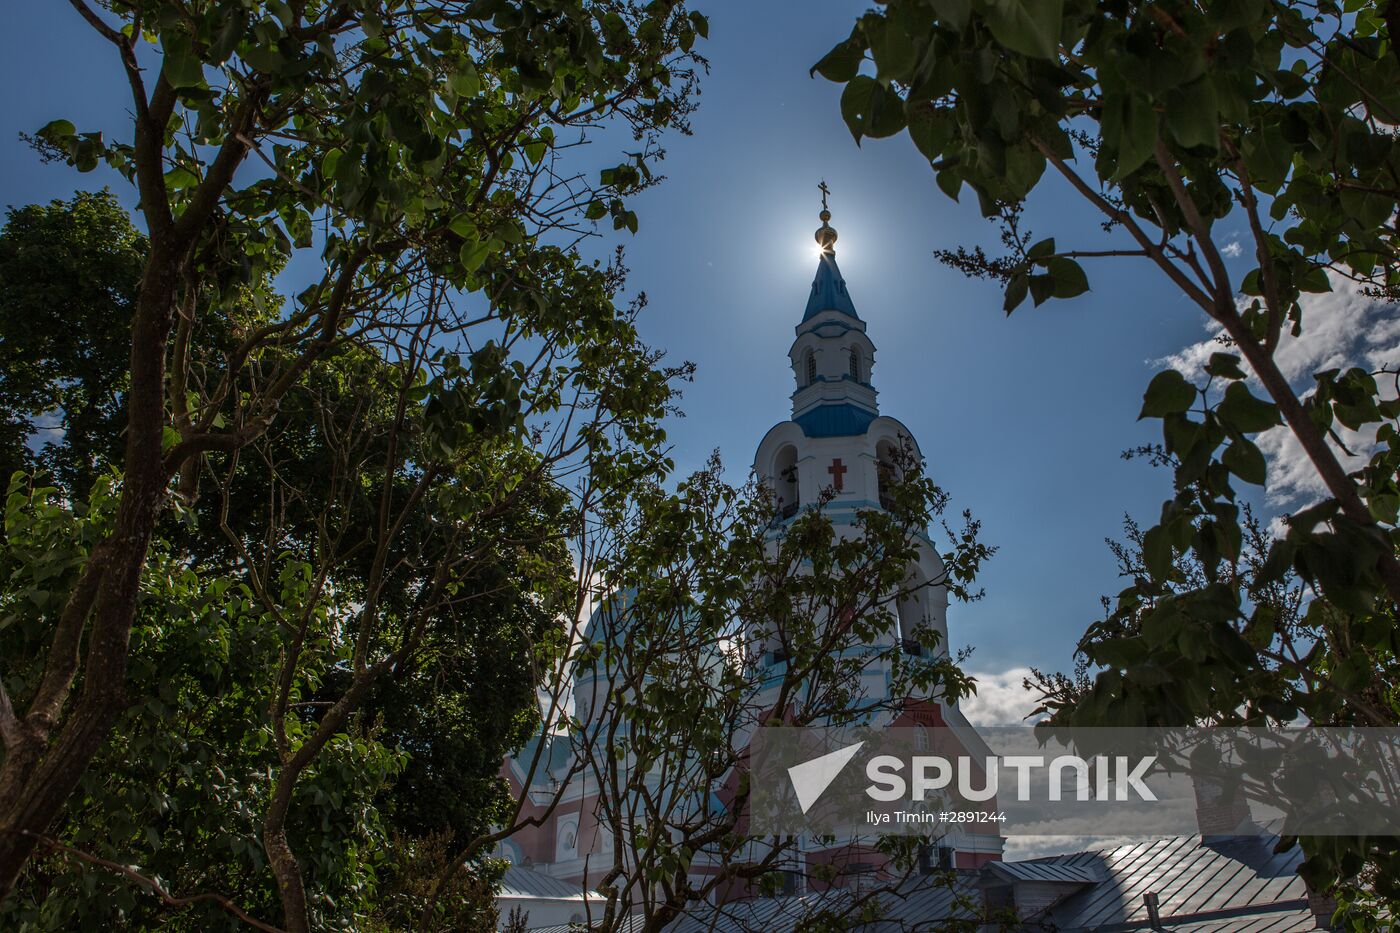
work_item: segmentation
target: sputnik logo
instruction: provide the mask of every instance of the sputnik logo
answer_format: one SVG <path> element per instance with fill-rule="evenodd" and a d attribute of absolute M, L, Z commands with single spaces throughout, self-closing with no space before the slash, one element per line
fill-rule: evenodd
<path fill-rule="evenodd" d="M 866 742 L 862 741 L 788 768 L 788 772 L 802 813 L 806 814 Z"/>

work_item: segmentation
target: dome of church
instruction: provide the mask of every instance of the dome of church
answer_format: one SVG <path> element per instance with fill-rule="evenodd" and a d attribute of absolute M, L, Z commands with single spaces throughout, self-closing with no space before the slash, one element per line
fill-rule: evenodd
<path fill-rule="evenodd" d="M 628 611 L 636 597 L 636 590 L 632 587 L 609 594 L 598 602 L 583 629 L 581 635 L 582 643 L 587 645 L 598 644 L 613 646 L 619 646 L 625 643 L 633 615 Z"/>

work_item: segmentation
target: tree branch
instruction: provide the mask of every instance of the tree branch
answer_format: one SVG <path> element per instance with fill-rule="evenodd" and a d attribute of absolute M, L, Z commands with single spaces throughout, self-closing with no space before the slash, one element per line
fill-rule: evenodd
<path fill-rule="evenodd" d="M 15 713 L 11 699 L 4 685 L 3 678 L 0 678 L 0 740 L 7 752 L 16 748 L 21 740 L 20 725 Z"/>
<path fill-rule="evenodd" d="M 1285 315 L 1278 302 L 1277 275 L 1267 237 L 1260 218 L 1258 202 L 1252 188 L 1252 181 L 1244 161 L 1232 143 L 1227 138 L 1224 143 L 1235 158 L 1235 168 L 1240 184 L 1240 195 L 1245 208 L 1256 247 L 1256 259 L 1258 263 L 1263 287 L 1265 304 L 1268 311 L 1268 329 L 1265 344 L 1266 351 L 1272 354 L 1277 348 L 1280 339 Z"/>
<path fill-rule="evenodd" d="M 282 929 L 260 921 L 248 914 L 229 899 L 221 895 L 208 893 L 186 896 L 177 896 L 170 893 L 154 879 L 141 874 L 132 868 L 61 843 L 49 836 L 25 830 L 14 830 L 0 827 L 0 832 L 7 832 L 33 839 L 51 852 L 57 852 L 90 864 L 113 871 L 135 882 L 157 896 L 169 907 L 182 908 L 205 902 L 213 903 L 243 922 L 265 933 L 286 933 Z"/>
<path fill-rule="evenodd" d="M 127 48 L 127 42 L 122 35 L 107 24 L 82 0 L 68 0 L 74 9 L 104 38 L 122 48 Z"/>
<path fill-rule="evenodd" d="M 1111 219 L 1122 224 L 1147 255 L 1194 301 L 1209 312 L 1212 307 L 1212 299 L 1166 256 L 1161 246 L 1150 239 L 1129 213 L 1111 204 L 1100 194 L 1093 189 L 1039 138 L 1032 136 L 1031 142 L 1073 187 Z"/>
<path fill-rule="evenodd" d="M 1174 197 L 1203 253 L 1210 268 L 1215 289 L 1215 304 L 1220 307 L 1222 303 L 1232 305 L 1233 291 L 1228 272 L 1210 234 L 1210 230 L 1185 185 L 1164 142 L 1159 137 L 1155 149 L 1155 159 L 1167 180 Z"/>

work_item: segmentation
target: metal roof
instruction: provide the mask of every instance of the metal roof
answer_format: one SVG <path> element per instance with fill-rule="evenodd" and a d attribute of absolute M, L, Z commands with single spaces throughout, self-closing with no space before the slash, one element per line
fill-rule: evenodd
<path fill-rule="evenodd" d="M 835 310 L 859 321 L 859 319 L 847 289 L 846 284 L 832 253 L 824 252 L 819 259 L 819 263 L 803 318 L 804 322 L 827 310 Z"/>
<path fill-rule="evenodd" d="M 1317 927 L 1309 910 L 1305 885 L 1296 872 L 1303 855 L 1297 847 L 1275 854 L 1276 836 L 1262 835 L 1203 842 L 1200 836 L 1173 837 L 1049 859 L 1060 866 L 1100 871 L 1104 881 L 1068 897 L 1047 911 L 1044 920 L 1060 931 L 1088 930 L 1105 931 L 1147 929 L 1149 921 L 1143 895 L 1156 893 L 1163 927 L 1186 925 L 1191 929 L 1240 931 L 1260 929 L 1313 929 Z M 1289 925 L 1273 926 L 1286 916 Z"/>
<path fill-rule="evenodd" d="M 511 866 L 505 873 L 498 896 L 504 898 L 558 899 L 578 900 L 581 904 L 585 897 L 598 895 L 590 895 L 579 885 L 550 876 L 534 869 L 518 866 Z"/>
<path fill-rule="evenodd" d="M 805 436 L 812 438 L 842 436 L 856 436 L 865 434 L 878 415 L 874 412 L 848 403 L 820 405 L 793 419 L 801 428 Z"/>
<path fill-rule="evenodd" d="M 732 902 L 724 905 L 696 904 L 683 916 L 666 928 L 667 933 L 792 933 L 799 929 L 808 929 L 817 912 L 830 911 L 837 916 L 852 909 L 854 894 L 844 890 L 816 894 L 758 898 Z M 893 933 L 903 931 L 940 929 L 940 922 L 952 919 L 973 920 L 977 893 L 970 874 L 963 872 L 953 888 L 932 877 L 912 878 L 895 891 L 882 893 L 877 897 L 883 909 L 882 920 L 853 927 L 865 933 Z M 573 933 L 578 927 L 560 925 L 533 929 L 531 933 Z M 643 918 L 633 917 L 622 923 L 619 933 L 630 933 L 643 927 Z"/>
<path fill-rule="evenodd" d="M 852 901 L 859 896 L 844 889 L 825 893 L 740 901 L 721 906 L 700 905 L 667 929 L 667 933 L 792 933 L 804 922 L 810 924 L 819 911 L 829 911 L 838 916 L 858 906 Z M 970 876 L 963 876 L 951 887 L 932 877 L 912 878 L 895 891 L 882 893 L 877 898 L 882 908 L 880 921 L 855 927 L 869 933 L 913 929 L 910 920 L 921 926 L 932 920 L 973 919 L 976 893 Z"/>
<path fill-rule="evenodd" d="M 547 926 L 535 927 L 527 927 L 530 933 L 575 933 L 586 928 L 580 924 L 556 924 Z M 617 933 L 634 933 L 643 929 L 646 919 L 638 915 L 621 919 L 617 925 Z"/>
<path fill-rule="evenodd" d="M 1055 858 L 1012 862 L 992 862 L 987 864 L 986 870 L 1009 881 L 1046 882 L 1069 884 L 1090 884 L 1103 880 L 1103 875 L 1092 866 L 1063 863 Z"/>
<path fill-rule="evenodd" d="M 1150 892 L 1158 895 L 1161 929 L 1197 933 L 1286 933 L 1319 929 L 1308 905 L 1306 889 L 1295 871 L 1303 856 L 1297 848 L 1275 854 L 1276 835 L 1204 841 L 1198 836 L 1161 838 L 1153 841 L 1020 862 L 990 863 L 979 871 L 958 871 L 955 890 L 933 875 L 909 880 L 899 890 L 878 895 L 883 910 L 880 921 L 856 927 L 864 933 L 901 933 L 942 929 L 950 919 L 970 918 L 969 903 L 976 902 L 978 877 L 1013 881 L 1074 883 L 1077 887 L 1040 914 L 1024 918 L 1020 929 L 1061 933 L 1124 933 L 1151 929 L 1143 895 Z M 851 893 L 834 893 L 748 900 L 717 907 L 699 903 L 666 929 L 668 933 L 791 933 L 817 910 L 849 906 Z M 556 927 L 540 933 L 566 933 L 567 927 Z"/>

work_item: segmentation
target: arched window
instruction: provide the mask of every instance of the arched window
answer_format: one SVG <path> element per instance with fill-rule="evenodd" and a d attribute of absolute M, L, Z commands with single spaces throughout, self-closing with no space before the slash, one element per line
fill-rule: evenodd
<path fill-rule="evenodd" d="M 816 379 L 816 365 L 814 353 L 810 349 L 805 352 L 804 363 L 805 385 L 810 385 L 814 383 Z"/>
<path fill-rule="evenodd" d="M 849 354 L 849 372 L 850 378 L 859 382 L 861 378 L 860 355 L 858 348 L 852 347 Z"/>
<path fill-rule="evenodd" d="M 558 827 L 556 842 L 556 861 L 566 861 L 578 857 L 577 844 L 578 822 L 577 816 L 572 816 L 561 821 Z"/>
<path fill-rule="evenodd" d="M 879 500 L 883 508 L 890 509 L 894 507 L 894 501 L 891 491 L 891 487 L 898 483 L 901 477 L 898 465 L 899 454 L 897 448 L 888 440 L 881 440 L 877 446 L 877 472 Z"/>
<path fill-rule="evenodd" d="M 919 636 L 926 626 L 926 603 L 927 581 L 918 569 L 914 568 L 905 582 L 904 590 L 896 604 L 898 645 L 903 652 L 915 656 L 925 655 L 924 647 L 919 640 Z"/>
<path fill-rule="evenodd" d="M 922 724 L 915 725 L 915 748 L 917 752 L 922 753 L 930 751 L 932 745 L 928 728 Z"/>
<path fill-rule="evenodd" d="M 776 496 L 780 516 L 785 519 L 797 513 L 800 501 L 798 478 L 797 451 L 795 447 L 789 444 L 780 449 L 774 460 L 773 479 L 773 488 Z"/>

